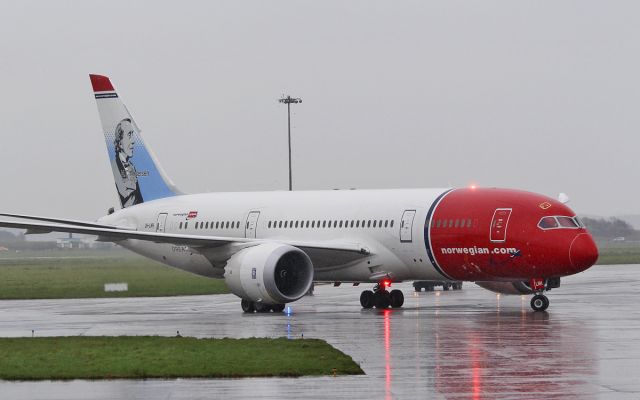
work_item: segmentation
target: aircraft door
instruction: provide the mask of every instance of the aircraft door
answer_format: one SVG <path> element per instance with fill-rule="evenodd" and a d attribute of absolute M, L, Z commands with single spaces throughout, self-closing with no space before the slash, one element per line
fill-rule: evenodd
<path fill-rule="evenodd" d="M 412 242 L 412 231 L 413 221 L 417 210 L 405 210 L 402 216 L 400 227 L 400 241 L 404 243 L 408 243 Z"/>
<path fill-rule="evenodd" d="M 248 238 L 256 238 L 257 223 L 260 213 L 259 211 L 251 211 L 248 215 L 245 226 L 245 237 Z"/>
<path fill-rule="evenodd" d="M 491 225 L 490 236 L 490 242 L 506 242 L 506 235 L 509 219 L 513 209 L 507 208 L 499 208 L 494 211 L 494 213 Z"/>
<path fill-rule="evenodd" d="M 166 222 L 168 213 L 161 213 L 158 215 L 156 227 L 156 232 L 165 232 Z"/>

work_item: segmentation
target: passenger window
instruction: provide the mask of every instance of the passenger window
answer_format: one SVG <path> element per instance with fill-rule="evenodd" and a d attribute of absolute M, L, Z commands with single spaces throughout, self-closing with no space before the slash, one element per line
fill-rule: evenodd
<path fill-rule="evenodd" d="M 551 229 L 556 228 L 558 227 L 558 223 L 554 217 L 543 217 L 540 221 L 538 225 L 541 229 Z"/>
<path fill-rule="evenodd" d="M 454 227 L 457 228 L 459 227 L 459 219 L 456 219 L 455 222 Z"/>
<path fill-rule="evenodd" d="M 300 221 L 295 221 L 295 228 L 298 228 L 298 222 Z"/>
<path fill-rule="evenodd" d="M 272 223 L 270 220 L 268 223 L 268 228 L 271 228 Z"/>
<path fill-rule="evenodd" d="M 282 228 L 283 224 L 283 221 L 279 221 L 278 224 L 278 228 Z"/>
<path fill-rule="evenodd" d="M 183 224 L 184 223 L 180 222 L 179 227 L 179 229 L 182 229 L 183 228 Z"/>
<path fill-rule="evenodd" d="M 373 221 L 369 220 L 368 219 L 367 226 L 369 229 L 371 226 L 371 222 Z"/>
<path fill-rule="evenodd" d="M 184 228 L 187 229 L 188 227 L 188 222 L 185 222 Z"/>
<path fill-rule="evenodd" d="M 467 228 L 471 228 L 472 226 L 472 221 L 471 219 L 467 219 Z"/>
<path fill-rule="evenodd" d="M 373 228 L 376 228 L 376 223 L 378 222 L 374 220 L 373 223 Z"/>
<path fill-rule="evenodd" d="M 578 226 L 572 217 L 567 217 L 561 216 L 557 218 L 560 226 L 564 228 L 578 228 Z"/>
<path fill-rule="evenodd" d="M 394 222 L 394 220 L 391 220 L 390 223 L 390 227 L 393 228 Z"/>
<path fill-rule="evenodd" d="M 388 222 L 390 221 L 386 220 L 385 219 L 384 226 L 386 229 L 388 226 Z"/>

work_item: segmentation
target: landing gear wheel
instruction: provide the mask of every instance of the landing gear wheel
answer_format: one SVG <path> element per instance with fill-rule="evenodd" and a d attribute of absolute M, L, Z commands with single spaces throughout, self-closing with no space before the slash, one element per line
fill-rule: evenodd
<path fill-rule="evenodd" d="M 242 310 L 246 313 L 253 313 L 255 310 L 255 303 L 249 300 L 243 299 L 241 300 L 241 304 Z"/>
<path fill-rule="evenodd" d="M 390 295 L 388 291 L 384 290 L 379 290 L 374 293 L 374 304 L 376 308 L 383 309 L 388 308 L 390 304 Z"/>
<path fill-rule="evenodd" d="M 538 294 L 533 297 L 530 304 L 532 309 L 535 311 L 544 311 L 548 308 L 549 304 L 549 300 L 546 296 L 542 294 Z"/>
<path fill-rule="evenodd" d="M 374 300 L 374 295 L 373 291 L 369 290 L 366 290 L 361 293 L 360 299 L 360 303 L 363 308 L 368 309 L 372 308 L 375 305 Z"/>
<path fill-rule="evenodd" d="M 255 304 L 255 308 L 256 312 L 261 313 L 266 313 L 270 311 L 271 310 L 271 306 L 270 305 L 259 302 L 256 302 Z"/>
<path fill-rule="evenodd" d="M 389 296 L 390 300 L 390 306 L 393 308 L 401 308 L 404 302 L 404 296 L 402 292 L 402 291 L 395 289 L 391 291 Z"/>
<path fill-rule="evenodd" d="M 285 307 L 285 304 L 274 304 L 276 305 L 272 305 L 271 308 L 275 313 L 279 313 L 284 311 Z"/>

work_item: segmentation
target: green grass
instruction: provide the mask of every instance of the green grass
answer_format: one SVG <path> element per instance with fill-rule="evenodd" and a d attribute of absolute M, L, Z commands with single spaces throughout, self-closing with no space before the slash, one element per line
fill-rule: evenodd
<path fill-rule="evenodd" d="M 241 339 L 211 339 L 175 338 L 151 336 L 124 337 L 62 337 L 40 338 L 0 338 L 0 379 L 9 380 L 79 379 L 170 378 L 186 377 L 191 378 L 251 377 L 321 375 L 338 374 L 364 374 L 359 366 L 348 356 L 319 339 L 265 339 L 261 338 Z"/>
<path fill-rule="evenodd" d="M 615 245 L 615 244 L 599 245 L 599 258 L 597 264 L 602 265 L 629 264 L 640 264 L 640 246 L 636 245 L 624 244 Z"/>
<path fill-rule="evenodd" d="M 206 278 L 175 269 L 145 258 L 122 251 L 47 251 L 49 252 L 3 253 L 0 257 L 0 299 L 37 299 L 160 296 L 192 295 L 229 293 L 223 280 Z M 123 283 L 128 283 L 128 292 L 104 292 L 104 283 Z"/>

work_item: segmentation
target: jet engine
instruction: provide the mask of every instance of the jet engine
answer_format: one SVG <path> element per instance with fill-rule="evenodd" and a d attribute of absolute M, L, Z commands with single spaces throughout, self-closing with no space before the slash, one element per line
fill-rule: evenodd
<path fill-rule="evenodd" d="M 534 293 L 528 282 L 521 281 L 507 282 L 490 282 L 486 281 L 484 282 L 474 282 L 479 286 L 483 288 L 497 293 L 504 294 L 517 295 L 532 294 Z M 560 285 L 560 278 L 551 278 L 547 279 L 546 286 L 547 290 L 559 287 Z"/>
<path fill-rule="evenodd" d="M 312 262 L 306 253 L 299 249 L 289 245 L 274 243 L 264 243 L 241 250 L 232 256 L 227 263 L 224 275 L 225 281 L 231 292 L 243 299 L 266 304 L 282 304 L 297 300 L 306 294 L 312 285 L 314 272 Z"/>

